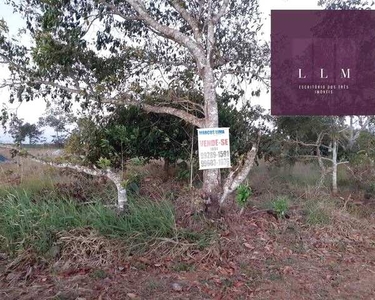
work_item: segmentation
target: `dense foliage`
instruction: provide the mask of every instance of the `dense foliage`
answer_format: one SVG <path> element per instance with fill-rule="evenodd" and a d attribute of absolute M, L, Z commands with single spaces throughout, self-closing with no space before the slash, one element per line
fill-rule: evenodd
<path fill-rule="evenodd" d="M 94 118 L 83 118 L 78 120 L 76 129 L 72 133 L 66 143 L 66 148 L 69 153 L 82 156 L 87 164 L 96 164 L 101 157 L 110 159 L 112 166 L 119 167 L 130 158 L 141 157 L 147 160 L 163 158 L 168 163 L 175 163 L 178 159 L 185 160 L 190 159 L 192 143 L 194 143 L 194 158 L 197 154 L 197 139 L 196 128 L 176 117 L 145 112 L 137 107 L 118 107 L 113 113 L 97 122 Z M 265 127 L 264 120 L 268 118 L 263 115 L 264 111 L 259 107 L 246 104 L 240 109 L 236 108 L 236 100 L 228 95 L 219 103 L 220 127 L 230 127 L 230 135 L 232 160 L 234 164 L 239 161 L 257 139 L 257 132 L 260 121 Z"/>
<path fill-rule="evenodd" d="M 16 117 L 13 117 L 10 123 L 9 130 L 9 132 L 13 139 L 16 144 L 22 144 L 27 138 L 29 144 L 33 144 L 39 141 L 40 140 L 43 133 L 43 131 L 39 129 L 39 126 L 35 124 L 31 124 L 27 122 L 25 123 L 23 120 Z"/>

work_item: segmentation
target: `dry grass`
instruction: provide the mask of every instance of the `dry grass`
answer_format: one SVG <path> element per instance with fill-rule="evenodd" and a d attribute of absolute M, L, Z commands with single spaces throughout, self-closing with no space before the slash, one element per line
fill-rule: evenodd
<path fill-rule="evenodd" d="M 25 188 L 30 187 L 40 187 L 41 183 L 45 184 L 51 181 L 51 178 L 56 178 L 56 181 L 59 181 L 63 178 L 59 177 L 60 172 L 53 168 L 34 162 L 29 159 L 21 157 L 17 157 L 12 159 L 10 155 L 9 150 L 0 149 L 0 154 L 4 156 L 10 160 L 5 163 L 0 163 L 0 188 L 4 188 L 22 184 L 25 185 Z"/>
<path fill-rule="evenodd" d="M 90 268 L 110 266 L 120 262 L 123 259 L 125 251 L 125 246 L 122 242 L 104 237 L 97 232 L 91 229 L 78 228 L 67 231 L 62 231 L 57 234 L 57 238 L 56 245 L 60 248 L 59 261 L 65 262 L 71 262 L 76 267 L 92 267 Z"/>

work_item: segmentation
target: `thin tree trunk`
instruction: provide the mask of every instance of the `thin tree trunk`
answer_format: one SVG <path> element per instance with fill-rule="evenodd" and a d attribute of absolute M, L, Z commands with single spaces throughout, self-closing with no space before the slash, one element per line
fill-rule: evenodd
<path fill-rule="evenodd" d="M 170 159 L 166 157 L 164 159 L 164 163 L 163 170 L 164 168 L 164 173 L 167 179 L 169 177 L 170 165 Z"/>
<path fill-rule="evenodd" d="M 194 144 L 194 138 L 195 128 L 193 128 L 192 131 L 191 147 L 190 160 L 190 188 L 194 187 L 193 186 L 193 160 Z"/>
<path fill-rule="evenodd" d="M 123 149 L 123 145 L 121 141 L 121 168 L 122 176 L 124 176 L 124 158 Z"/>
<path fill-rule="evenodd" d="M 323 136 L 321 132 L 318 137 L 316 147 L 316 151 L 318 159 L 318 163 L 321 170 L 321 176 L 318 184 L 318 188 L 320 188 L 324 186 L 325 179 L 327 174 L 327 170 L 322 159 L 321 154 L 320 148 L 321 144 L 321 140 Z"/>
<path fill-rule="evenodd" d="M 337 183 L 337 165 L 338 167 L 337 160 L 337 141 L 335 137 L 333 140 L 332 159 L 332 188 L 333 194 L 337 194 L 338 190 Z"/>
<path fill-rule="evenodd" d="M 354 141 L 354 124 L 353 126 L 354 121 L 353 120 L 354 116 L 350 116 L 350 121 L 349 132 L 350 130 L 349 135 L 349 150 L 352 150 L 353 149 Z"/>

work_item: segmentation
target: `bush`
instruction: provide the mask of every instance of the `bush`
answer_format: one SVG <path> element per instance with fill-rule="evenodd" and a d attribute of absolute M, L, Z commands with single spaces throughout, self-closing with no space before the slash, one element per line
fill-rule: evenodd
<path fill-rule="evenodd" d="M 250 197 L 252 194 L 252 188 L 247 185 L 242 184 L 237 188 L 236 193 L 236 201 L 238 205 L 242 208 L 246 206 Z"/>
<path fill-rule="evenodd" d="M 273 209 L 277 214 L 279 218 L 283 218 L 285 217 L 287 212 L 289 209 L 289 200 L 285 197 L 278 197 L 274 202 L 273 200 L 272 207 Z"/>
<path fill-rule="evenodd" d="M 135 194 L 138 195 L 140 190 L 142 179 L 142 175 L 137 173 L 130 173 L 125 177 L 127 177 L 122 183 L 123 187 L 127 189 L 127 192 L 131 195 Z"/>
<path fill-rule="evenodd" d="M 184 161 L 183 161 L 177 164 L 177 175 L 176 173 L 177 180 L 181 181 L 185 181 L 189 179 L 190 177 L 190 172 L 191 172 L 189 164 Z"/>

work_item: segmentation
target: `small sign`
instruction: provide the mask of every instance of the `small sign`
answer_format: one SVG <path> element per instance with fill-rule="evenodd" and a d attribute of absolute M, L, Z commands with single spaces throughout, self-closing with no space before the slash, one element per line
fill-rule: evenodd
<path fill-rule="evenodd" d="M 203 129 L 198 129 L 198 144 L 199 160 L 200 170 L 210 169 L 225 168 L 231 168 L 230 155 L 229 128 L 207 128 Z"/>

